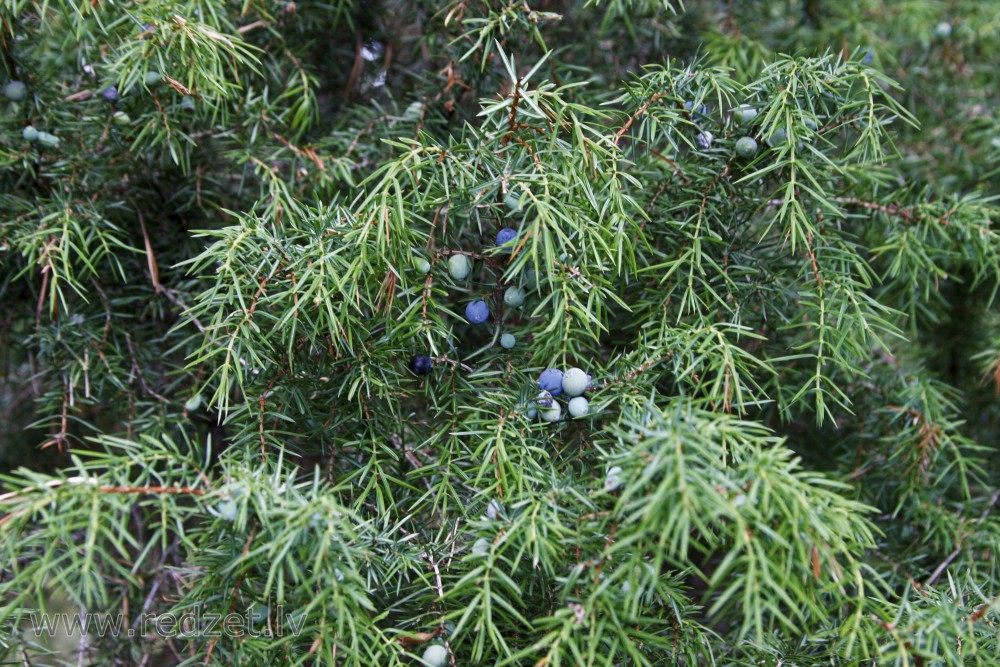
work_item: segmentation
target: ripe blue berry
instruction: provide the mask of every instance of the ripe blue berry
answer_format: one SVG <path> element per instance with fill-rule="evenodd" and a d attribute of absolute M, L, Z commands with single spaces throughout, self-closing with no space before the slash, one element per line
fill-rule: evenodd
<path fill-rule="evenodd" d="M 542 389 L 549 392 L 553 396 L 559 396 L 562 392 L 562 387 L 563 373 L 560 369 L 549 368 L 542 372 L 538 380 L 538 386 Z"/>
<path fill-rule="evenodd" d="M 571 368 L 563 375 L 561 383 L 562 390 L 567 396 L 572 397 L 580 396 L 588 389 L 590 378 L 582 369 L 576 368 Z"/>
<path fill-rule="evenodd" d="M 714 140 L 714 136 L 712 132 L 707 131 L 703 131 L 698 134 L 696 138 L 698 146 L 702 149 L 708 149 L 712 144 Z"/>
<path fill-rule="evenodd" d="M 519 287 L 511 286 L 506 289 L 504 295 L 504 303 L 508 306 L 514 308 L 518 307 L 522 305 L 525 297 L 525 290 Z"/>
<path fill-rule="evenodd" d="M 543 390 L 537 395 L 536 400 L 537 405 L 543 408 L 548 408 L 552 406 L 555 402 L 555 401 L 552 395 L 549 391 Z"/>
<path fill-rule="evenodd" d="M 448 261 L 449 273 L 454 280 L 463 280 L 467 278 L 471 272 L 472 268 L 471 262 L 467 256 L 462 254 L 451 255 Z"/>
<path fill-rule="evenodd" d="M 449 658 L 449 654 L 447 650 L 444 646 L 437 644 L 433 644 L 426 647 L 422 657 L 422 662 L 428 667 L 444 667 L 448 664 Z"/>
<path fill-rule="evenodd" d="M 26 141 L 31 142 L 37 140 L 39 133 L 34 127 L 29 125 L 22 129 L 22 138 Z"/>
<path fill-rule="evenodd" d="M 509 247 L 505 248 L 508 252 L 513 248 L 513 242 L 517 236 L 517 231 L 511 228 L 505 227 L 498 232 L 496 238 L 496 245 L 499 247 L 507 246 L 509 243 Z"/>
<path fill-rule="evenodd" d="M 431 359 L 428 355 L 420 354 L 416 354 L 409 360 L 409 369 L 416 375 L 420 376 L 429 374 L 431 371 L 433 363 Z"/>
<path fill-rule="evenodd" d="M 743 104 L 733 110 L 732 114 L 735 121 L 739 124 L 743 124 L 751 122 L 756 117 L 758 113 L 757 109 L 749 105 Z"/>
<path fill-rule="evenodd" d="M 27 88 L 25 84 L 18 80 L 12 80 L 3 86 L 3 95 L 11 101 L 19 102 L 24 100 L 27 95 Z"/>
<path fill-rule="evenodd" d="M 684 102 L 684 108 L 689 111 L 692 111 L 694 115 L 702 116 L 703 117 L 707 115 L 707 105 L 701 104 L 694 108 L 694 102 L 690 100 Z"/>
<path fill-rule="evenodd" d="M 568 404 L 569 413 L 574 417 L 582 417 L 589 413 L 589 401 L 585 398 L 581 396 L 578 396 L 571 399 Z"/>
<path fill-rule="evenodd" d="M 871 47 L 867 47 L 864 55 L 861 61 L 863 65 L 867 66 L 872 64 L 874 53 L 873 49 Z"/>
<path fill-rule="evenodd" d="M 110 86 L 103 90 L 101 94 L 104 99 L 109 102 L 115 102 L 118 98 L 118 89 L 114 86 Z"/>
<path fill-rule="evenodd" d="M 472 324 L 481 324 L 487 321 L 489 317 L 489 309 L 486 303 L 481 300 L 480 300 L 469 303 L 466 307 L 465 312 L 465 316 L 468 322 Z"/>
<path fill-rule="evenodd" d="M 501 336 L 500 343 L 501 347 L 505 349 L 511 349 L 515 346 L 516 342 L 515 336 L 509 333 L 505 333 Z"/>
<path fill-rule="evenodd" d="M 753 157 L 757 153 L 758 147 L 757 142 L 751 137 L 742 137 L 736 142 L 735 149 L 736 152 L 740 157 L 747 158 Z"/>

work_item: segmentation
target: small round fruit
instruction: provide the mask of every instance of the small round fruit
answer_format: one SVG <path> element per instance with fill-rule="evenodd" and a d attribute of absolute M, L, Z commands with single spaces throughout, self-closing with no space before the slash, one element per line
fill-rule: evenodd
<path fill-rule="evenodd" d="M 43 146 L 50 148 L 58 147 L 60 140 L 58 137 L 49 133 L 43 131 L 38 133 L 37 141 Z"/>
<path fill-rule="evenodd" d="M 413 261 L 413 265 L 416 270 L 421 274 L 425 275 L 430 272 L 431 267 L 430 262 L 426 259 L 422 257 L 416 257 Z"/>
<path fill-rule="evenodd" d="M 710 148 L 714 140 L 714 133 L 707 131 L 703 131 L 698 134 L 696 138 L 698 146 L 702 149 L 706 149 Z"/>
<path fill-rule="evenodd" d="M 524 274 L 522 280 L 523 286 L 527 289 L 535 289 L 537 286 L 537 272 L 533 269 L 528 269 Z"/>
<path fill-rule="evenodd" d="M 696 115 L 705 116 L 707 113 L 707 105 L 701 104 L 696 107 L 694 106 L 694 102 L 690 100 L 684 102 L 684 108 L 689 111 L 691 111 Z"/>
<path fill-rule="evenodd" d="M 943 39 L 950 37 L 952 30 L 952 25 L 948 22 L 944 21 L 937 24 L 935 30 L 935 34 L 938 38 Z"/>
<path fill-rule="evenodd" d="M 502 507 L 496 499 L 492 499 L 488 505 L 486 511 L 486 516 L 491 520 L 496 520 L 502 511 Z"/>
<path fill-rule="evenodd" d="M 607 475 L 609 476 L 616 475 L 620 476 L 622 472 L 622 468 L 619 466 L 613 466 L 607 470 Z"/>
<path fill-rule="evenodd" d="M 130 124 L 131 120 L 129 115 L 122 111 L 118 111 L 113 114 L 112 119 L 116 124 L 122 125 L 126 125 Z"/>
<path fill-rule="evenodd" d="M 571 416 L 578 418 L 587 415 L 589 411 L 589 401 L 585 398 L 581 396 L 578 396 L 571 399 L 568 404 L 568 409 Z"/>
<path fill-rule="evenodd" d="M 617 490 L 623 485 L 623 481 L 619 475 L 609 473 L 605 479 L 604 484 L 604 490 L 607 492 L 612 492 Z"/>
<path fill-rule="evenodd" d="M 549 368 L 541 373 L 538 380 L 538 386 L 542 389 L 549 392 L 553 396 L 559 396 L 562 392 L 562 387 L 563 373 L 560 369 Z"/>
<path fill-rule="evenodd" d="M 500 344 L 502 348 L 509 350 L 515 347 L 516 343 L 516 339 L 514 335 L 509 333 L 504 333 L 500 339 Z"/>
<path fill-rule="evenodd" d="M 469 303 L 466 307 L 465 312 L 465 316 L 468 322 L 472 324 L 481 324 L 487 321 L 489 317 L 489 309 L 486 303 L 481 300 L 480 300 Z"/>
<path fill-rule="evenodd" d="M 526 417 L 529 419 L 535 419 L 537 416 L 537 409 L 533 408 L 529 408 L 526 412 Z"/>
<path fill-rule="evenodd" d="M 415 354 L 410 360 L 408 366 L 411 372 L 419 376 L 428 375 L 431 371 L 433 363 L 430 357 L 424 354 Z"/>
<path fill-rule="evenodd" d="M 184 405 L 184 409 L 188 412 L 192 412 L 196 410 L 200 407 L 202 403 L 202 399 L 200 393 L 196 393 L 187 400 Z"/>
<path fill-rule="evenodd" d="M 449 273 L 454 280 L 463 280 L 467 278 L 471 272 L 472 268 L 471 262 L 467 256 L 463 254 L 455 254 L 450 257 L 448 261 Z"/>
<path fill-rule="evenodd" d="M 509 246 L 505 249 L 509 252 L 512 248 L 514 244 L 513 243 L 517 236 L 517 232 L 514 228 L 505 227 L 498 232 L 496 238 L 496 244 L 498 247 Z"/>
<path fill-rule="evenodd" d="M 803 118 L 803 123 L 811 132 L 816 132 L 818 128 L 817 122 L 811 117 L 807 116 Z"/>
<path fill-rule="evenodd" d="M 108 102 L 115 102 L 118 98 L 119 94 L 117 88 L 114 86 L 109 86 L 101 92 L 102 97 Z"/>
<path fill-rule="evenodd" d="M 570 397 L 575 397 L 580 396 L 587 390 L 590 380 L 590 376 L 581 369 L 577 368 L 570 368 L 563 376 L 561 384 L 562 389 L 565 394 Z"/>
<path fill-rule="evenodd" d="M 784 128 L 778 128 L 768 137 L 767 141 L 770 146 L 773 147 L 781 145 L 787 142 L 787 130 Z"/>
<path fill-rule="evenodd" d="M 236 503 L 232 499 L 228 499 L 215 506 L 214 511 L 216 515 L 224 521 L 231 522 L 236 519 L 238 508 Z"/>
<path fill-rule="evenodd" d="M 735 121 L 740 124 L 749 123 L 757 116 L 758 112 L 756 108 L 749 105 L 743 104 L 733 110 L 732 114 Z"/>
<path fill-rule="evenodd" d="M 35 127 L 29 125 L 22 129 L 22 138 L 26 141 L 32 142 L 38 140 L 39 133 Z"/>
<path fill-rule="evenodd" d="M 144 77 L 145 84 L 150 87 L 155 86 L 161 80 L 162 76 L 159 72 L 153 71 L 148 71 Z"/>
<path fill-rule="evenodd" d="M 422 657 L 422 662 L 428 667 L 445 667 L 449 661 L 449 654 L 447 649 L 443 646 L 439 644 L 433 644 L 426 647 Z"/>
<path fill-rule="evenodd" d="M 549 391 L 543 390 L 537 395 L 536 400 L 537 405 L 544 408 L 548 408 L 552 406 L 555 402 L 555 401 L 552 395 Z"/>
<path fill-rule="evenodd" d="M 520 210 L 521 206 L 521 199 L 512 192 L 508 192 L 508 194 L 504 198 L 504 203 L 512 212 L 516 212 Z"/>
<path fill-rule="evenodd" d="M 485 538 L 479 538 L 473 545 L 471 549 L 471 554 L 478 556 L 484 556 L 488 554 L 490 550 L 491 542 Z"/>
<path fill-rule="evenodd" d="M 27 86 L 22 82 L 18 80 L 11 80 L 3 86 L 2 92 L 5 97 L 11 101 L 20 102 L 24 100 L 27 96 Z"/>
<path fill-rule="evenodd" d="M 861 61 L 863 65 L 867 66 L 872 64 L 874 53 L 873 49 L 869 46 L 866 50 L 864 55 Z"/>
<path fill-rule="evenodd" d="M 188 96 L 184 96 L 181 100 L 180 105 L 181 110 L 189 112 L 195 111 L 196 105 L 195 101 L 192 97 Z"/>
<path fill-rule="evenodd" d="M 742 137 L 736 142 L 735 149 L 737 155 L 744 158 L 748 158 L 752 157 L 757 153 L 758 147 L 756 140 L 751 137 Z"/>
<path fill-rule="evenodd" d="M 557 422 L 561 417 L 561 413 L 562 411 L 561 406 L 557 401 L 553 401 L 552 406 L 541 411 L 541 418 L 545 421 L 551 423 Z"/>
<path fill-rule="evenodd" d="M 525 291 L 522 287 L 511 286 L 506 289 L 504 295 L 504 303 L 508 306 L 514 308 L 519 307 L 523 304 L 525 297 Z"/>

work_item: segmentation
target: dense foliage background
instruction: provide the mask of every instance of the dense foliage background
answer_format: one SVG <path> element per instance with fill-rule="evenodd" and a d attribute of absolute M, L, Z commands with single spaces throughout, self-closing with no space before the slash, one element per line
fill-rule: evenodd
<path fill-rule="evenodd" d="M 429 645 L 444 645 L 452 665 L 1000 665 L 998 468 L 1000 357 L 998 206 L 1000 2 L 989 0 L 686 0 L 445 1 L 4 0 L 0 19 L 0 307 L 0 655 L 10 664 L 417 664 Z M 280 636 L 89 636 L 67 647 L 26 632 L 27 615 L 44 608 L 121 615 L 244 612 L 269 629 L 287 612 L 302 630 Z M 532 416 L 540 370 L 578 366 L 593 376 L 589 415 L 551 423 Z M 482 298 L 492 311 L 486 324 L 467 323 L 465 305 Z M 448 267 L 456 253 L 472 258 L 472 275 L 457 280 Z M 519 231 L 512 254 L 495 247 L 500 227 Z M 415 353 L 434 359 L 428 376 L 408 370 Z M 503 296 L 520 285 L 527 298 L 515 308 Z M 734 152 L 744 136 L 758 144 L 753 156 Z M 606 482 L 610 467 L 620 467 L 621 487 Z"/>

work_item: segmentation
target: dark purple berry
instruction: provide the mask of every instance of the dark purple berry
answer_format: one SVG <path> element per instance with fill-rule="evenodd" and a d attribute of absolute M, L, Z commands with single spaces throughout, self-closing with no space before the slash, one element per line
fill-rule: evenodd
<path fill-rule="evenodd" d="M 106 101 L 111 102 L 115 102 L 118 98 L 118 92 L 116 86 L 110 86 L 102 91 L 101 95 Z"/>
<path fill-rule="evenodd" d="M 411 359 L 409 363 L 409 369 L 416 375 L 422 376 L 430 373 L 432 368 L 433 363 L 430 357 L 424 354 L 416 354 Z"/>

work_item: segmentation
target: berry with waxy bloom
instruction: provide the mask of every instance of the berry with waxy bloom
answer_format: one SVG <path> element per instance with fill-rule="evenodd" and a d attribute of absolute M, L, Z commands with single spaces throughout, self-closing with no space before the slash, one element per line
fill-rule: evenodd
<path fill-rule="evenodd" d="M 538 386 L 542 389 L 549 392 L 553 396 L 559 396 L 562 392 L 562 387 L 563 373 L 560 369 L 550 368 L 541 373 L 538 380 Z"/>
<path fill-rule="evenodd" d="M 516 339 L 514 335 L 509 333 L 504 333 L 500 339 L 500 344 L 502 348 L 509 350 L 513 348 L 516 344 Z"/>
<path fill-rule="evenodd" d="M 478 300 L 467 304 L 465 311 L 465 316 L 468 322 L 472 324 L 481 324 L 487 321 L 489 317 L 489 309 L 486 303 L 482 300 Z"/>
<path fill-rule="evenodd" d="M 570 415 L 576 418 L 585 416 L 589 411 L 589 401 L 585 398 L 581 396 L 576 396 L 569 401 L 568 408 Z"/>
<path fill-rule="evenodd" d="M 756 140 L 751 137 L 742 137 L 736 142 L 735 149 L 736 153 L 741 157 L 746 158 L 752 157 L 757 153 L 758 147 Z"/>
<path fill-rule="evenodd" d="M 27 87 L 22 81 L 16 80 L 11 80 L 3 86 L 2 93 L 8 99 L 17 102 L 23 101 L 27 95 Z"/>
<path fill-rule="evenodd" d="M 506 289 L 504 295 L 504 303 L 510 307 L 518 307 L 522 305 L 525 297 L 525 291 L 522 287 L 512 286 Z"/>
<path fill-rule="evenodd" d="M 502 247 L 506 246 L 505 250 L 509 252 L 515 243 L 513 243 L 517 236 L 517 232 L 514 228 L 504 227 L 496 234 L 496 244 L 498 247 Z"/>
<path fill-rule="evenodd" d="M 445 667 L 449 661 L 449 654 L 447 649 L 443 646 L 439 644 L 432 644 L 426 647 L 422 656 L 422 662 L 428 667 Z"/>
<path fill-rule="evenodd" d="M 732 114 L 735 121 L 739 124 L 743 124 L 751 122 L 756 117 L 758 113 L 757 109 L 751 105 L 743 104 L 733 110 Z"/>
<path fill-rule="evenodd" d="M 471 272 L 472 268 L 471 262 L 467 256 L 463 254 L 455 254 L 450 257 L 448 261 L 448 267 L 449 273 L 454 280 L 463 280 L 467 278 Z"/>

